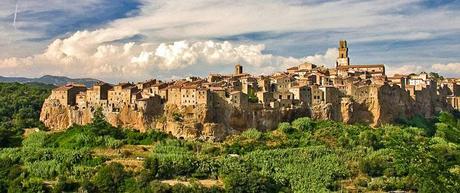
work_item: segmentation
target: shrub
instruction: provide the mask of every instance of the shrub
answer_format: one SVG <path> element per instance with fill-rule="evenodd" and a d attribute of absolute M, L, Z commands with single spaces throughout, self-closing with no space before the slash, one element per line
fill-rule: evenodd
<path fill-rule="evenodd" d="M 262 137 L 262 133 L 256 129 L 252 128 L 250 129 L 249 129 L 245 131 L 240 135 L 244 137 L 247 139 L 254 140 L 258 140 Z"/>
<path fill-rule="evenodd" d="M 276 128 L 286 134 L 289 134 L 293 132 L 294 130 L 294 129 L 291 125 L 290 123 L 286 122 L 282 122 L 278 124 L 278 128 Z"/>
<path fill-rule="evenodd" d="M 389 168 L 392 163 L 394 159 L 392 155 L 393 155 L 393 151 L 389 149 L 383 149 L 372 152 L 366 157 L 362 160 L 361 167 L 362 171 L 366 173 L 370 176 L 375 177 L 382 176 L 387 168 Z"/>
<path fill-rule="evenodd" d="M 125 177 L 126 177 L 126 174 L 124 170 L 123 165 L 120 164 L 115 162 L 113 162 L 109 164 L 101 167 L 96 174 L 93 179 L 94 184 L 100 192 L 118 192 L 120 187 L 121 187 Z"/>
<path fill-rule="evenodd" d="M 302 131 L 310 131 L 314 129 L 314 122 L 310 119 L 312 118 L 304 117 L 303 118 L 299 118 L 293 121 L 292 123 L 292 127 Z"/>

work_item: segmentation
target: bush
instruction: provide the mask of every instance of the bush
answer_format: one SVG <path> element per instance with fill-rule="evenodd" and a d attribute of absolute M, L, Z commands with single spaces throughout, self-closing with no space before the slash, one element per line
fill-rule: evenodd
<path fill-rule="evenodd" d="M 264 176 L 257 172 L 244 173 L 234 172 L 236 173 L 231 173 L 227 175 L 224 179 L 224 183 L 226 192 L 231 193 L 245 193 L 266 192 L 278 192 L 282 188 L 274 180 L 269 177 Z"/>
<path fill-rule="evenodd" d="M 293 121 L 292 123 L 292 127 L 302 131 L 312 131 L 314 128 L 315 123 L 310 119 L 312 118 L 304 117 L 303 118 L 299 118 Z"/>
<path fill-rule="evenodd" d="M 93 179 L 94 184 L 100 192 L 119 192 L 119 188 L 121 187 L 125 177 L 127 175 L 124 170 L 123 165 L 113 162 L 109 164 L 101 167 L 96 174 Z"/>
<path fill-rule="evenodd" d="M 258 140 L 262 137 L 262 133 L 256 129 L 252 128 L 250 129 L 249 129 L 245 131 L 240 135 L 244 137 L 247 139 L 254 140 Z"/>
<path fill-rule="evenodd" d="M 374 152 L 372 152 L 366 157 L 362 160 L 361 167 L 362 171 L 366 173 L 370 176 L 375 177 L 381 176 L 383 175 L 385 170 L 391 165 L 394 159 L 392 155 L 394 153 L 389 149 L 382 149 Z"/>
<path fill-rule="evenodd" d="M 295 130 L 291 125 L 291 124 L 287 122 L 282 122 L 278 124 L 278 128 L 276 128 L 286 134 L 291 134 L 296 131 Z"/>

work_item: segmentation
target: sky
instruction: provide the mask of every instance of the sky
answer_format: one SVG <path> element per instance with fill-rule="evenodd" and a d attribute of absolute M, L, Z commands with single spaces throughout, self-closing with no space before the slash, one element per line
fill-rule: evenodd
<path fill-rule="evenodd" d="M 284 0 L 233 0 L 229 1 L 207 0 L 192 0 L 186 1 L 164 0 L 0 0 L 0 76 L 38 77 L 45 75 L 59 75 L 77 78 L 90 77 L 110 82 L 139 81 L 153 78 L 172 79 L 187 76 L 205 76 L 210 73 L 230 73 L 236 63 L 242 64 L 247 72 L 255 74 L 270 74 L 307 61 L 332 68 L 338 55 L 337 46 L 339 40 L 344 39 L 348 41 L 351 64 L 386 64 L 388 74 L 433 71 L 448 77 L 460 77 L 460 0 L 401 0 L 397 1 L 379 0 L 368 1 L 354 0 Z"/>

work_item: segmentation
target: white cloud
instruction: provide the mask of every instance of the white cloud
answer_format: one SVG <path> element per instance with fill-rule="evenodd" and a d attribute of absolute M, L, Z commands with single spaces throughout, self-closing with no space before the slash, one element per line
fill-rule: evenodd
<path fill-rule="evenodd" d="M 338 56 L 338 49 L 336 48 L 329 48 L 324 55 L 320 54 L 316 54 L 312 56 L 309 56 L 305 57 L 305 60 L 311 63 L 313 63 L 319 65 L 323 65 L 329 67 L 335 67 L 335 65 L 334 65 Z"/>
<path fill-rule="evenodd" d="M 244 65 L 249 72 L 257 74 L 269 74 L 276 71 L 284 70 L 289 67 L 306 61 L 333 68 L 338 52 L 337 48 L 330 48 L 323 54 L 317 54 L 300 58 L 279 56 L 265 53 L 265 45 L 261 44 L 233 43 L 225 41 L 177 41 L 170 43 L 155 44 L 151 43 L 128 43 L 122 44 L 114 42 L 137 32 L 125 30 L 122 34 L 109 28 L 92 31 L 80 31 L 65 39 L 58 39 L 51 43 L 43 53 L 28 57 L 13 57 L 0 60 L 0 68 L 2 75 L 13 76 L 19 75 L 36 77 L 48 74 L 76 77 L 93 77 L 113 82 L 122 81 L 144 80 L 152 77 L 161 78 L 179 77 L 186 75 L 205 75 L 210 72 L 226 73 L 236 62 Z M 389 76 L 396 73 L 403 74 L 424 71 L 432 71 L 450 74 L 460 73 L 460 63 L 450 63 L 446 64 L 422 65 L 405 65 L 395 68 L 388 68 Z"/>
<path fill-rule="evenodd" d="M 443 64 L 437 63 L 439 64 L 434 64 L 430 65 L 426 64 L 416 65 L 414 64 L 410 65 L 406 64 L 396 68 L 391 68 L 387 71 L 389 75 L 398 74 L 406 74 L 424 72 L 436 72 L 449 77 L 456 76 L 460 75 L 460 63 L 451 63 Z"/>
<path fill-rule="evenodd" d="M 437 72 L 448 73 L 456 73 L 460 74 L 460 63 L 450 63 L 446 64 L 433 64 L 431 68 Z"/>
<path fill-rule="evenodd" d="M 236 44 L 228 42 L 208 41 L 178 41 L 171 43 L 162 43 L 158 45 L 143 43 L 132 43 L 120 44 L 110 43 L 130 33 L 126 30 L 126 34 L 112 33 L 107 33 L 106 29 L 89 32 L 85 31 L 77 32 L 69 38 L 56 40 L 50 44 L 44 53 L 29 57 L 18 58 L 14 57 L 5 59 L 0 61 L 0 67 L 2 74 L 11 76 L 19 74 L 27 76 L 40 76 L 46 74 L 52 74 L 76 77 L 93 77 L 111 81 L 124 80 L 141 80 L 153 77 L 166 77 L 191 73 L 199 73 L 193 75 L 205 75 L 211 70 L 219 71 L 220 68 L 231 66 L 237 63 L 241 63 L 251 69 L 253 73 L 268 73 L 279 70 L 283 70 L 289 66 L 296 65 L 306 60 L 324 65 L 337 55 L 337 49 L 329 49 L 324 56 L 319 54 L 302 58 L 286 57 L 263 53 L 265 46 L 261 44 Z M 189 69 L 200 69 L 199 72 L 190 72 Z"/>
<path fill-rule="evenodd" d="M 143 6 L 138 16 L 113 21 L 109 26 L 116 29 L 131 28 L 139 31 L 151 39 L 158 40 L 172 40 L 196 38 L 203 39 L 257 32 L 312 32 L 322 30 L 329 30 L 346 32 L 355 31 L 356 36 L 352 36 L 354 41 L 415 40 L 432 38 L 447 32 L 460 29 L 460 18 L 456 17 L 459 12 L 447 9 L 437 9 L 429 10 L 420 7 L 421 0 L 410 0 L 394 1 L 390 3 L 385 0 L 380 0 L 360 2 L 354 0 L 334 1 L 311 4 L 294 1 L 280 1 L 276 0 L 262 1 L 249 1 L 245 0 L 223 1 L 214 0 L 196 1 L 156 0 L 143 0 Z"/>
<path fill-rule="evenodd" d="M 417 73 L 423 71 L 424 71 L 428 68 L 424 67 L 425 66 L 410 64 L 412 65 L 404 65 L 397 67 L 395 67 L 387 69 L 387 75 L 391 76 L 395 74 L 406 74 Z"/>

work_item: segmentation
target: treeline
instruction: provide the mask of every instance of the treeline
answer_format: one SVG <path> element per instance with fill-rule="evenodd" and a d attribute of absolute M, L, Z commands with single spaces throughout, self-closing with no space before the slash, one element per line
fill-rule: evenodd
<path fill-rule="evenodd" d="M 54 86 L 34 83 L 27 84 L 13 83 L 0 83 L 0 147 L 8 147 L 17 146 L 21 144 L 23 129 L 37 127 L 43 128 L 43 125 L 40 123 L 39 118 L 41 107 L 44 101 L 49 95 Z"/>

